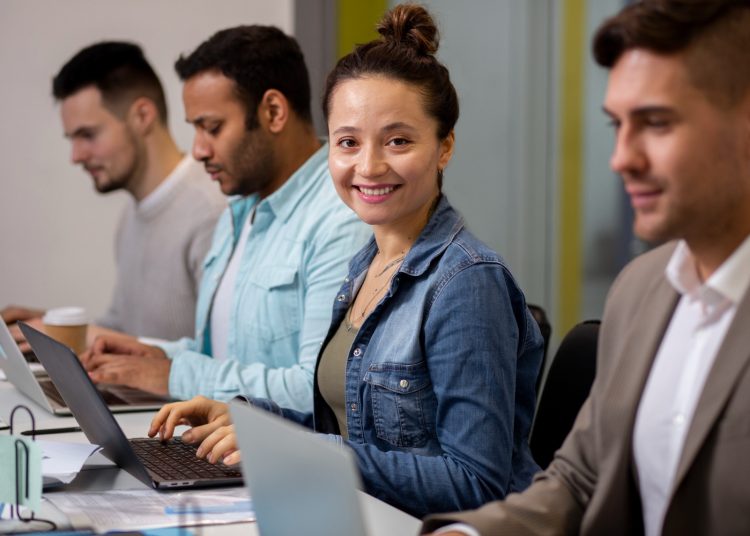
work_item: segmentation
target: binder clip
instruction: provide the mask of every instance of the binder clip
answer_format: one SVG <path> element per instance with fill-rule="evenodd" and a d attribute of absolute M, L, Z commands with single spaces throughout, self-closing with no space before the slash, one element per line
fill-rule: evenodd
<path fill-rule="evenodd" d="M 2 497 L 0 500 L 9 502 L 10 519 L 16 519 L 24 523 L 36 521 L 51 525 L 54 531 L 57 527 L 52 521 L 35 517 L 34 509 L 38 509 L 41 497 L 41 451 L 39 447 L 32 443 L 35 439 L 36 422 L 32 411 L 26 405 L 17 405 L 12 410 L 9 419 L 9 428 L 10 434 L 4 448 L 12 452 L 12 456 L 7 456 L 7 463 L 14 463 L 10 470 L 13 483 L 10 497 Z M 13 433 L 16 412 L 21 409 L 27 412 L 31 421 L 31 440 Z M 21 506 L 29 507 L 30 513 L 28 517 L 23 516 Z M 32 477 L 32 473 L 38 473 L 39 481 Z M 32 468 L 32 463 L 36 464 L 36 469 Z"/>

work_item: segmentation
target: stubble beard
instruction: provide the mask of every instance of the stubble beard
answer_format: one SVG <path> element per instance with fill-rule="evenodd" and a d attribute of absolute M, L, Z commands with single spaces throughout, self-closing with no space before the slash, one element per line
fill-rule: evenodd
<path fill-rule="evenodd" d="M 258 128 L 246 133 L 242 141 L 238 146 L 232 159 L 232 168 L 236 170 L 237 184 L 232 195 L 248 196 L 262 191 L 270 185 L 274 178 L 275 164 L 275 150 L 269 140 L 265 139 L 262 132 Z"/>
<path fill-rule="evenodd" d="M 116 175 L 112 175 L 110 170 L 104 169 L 105 175 L 105 180 L 101 181 L 95 177 L 93 177 L 94 186 L 98 193 L 105 194 L 123 189 L 130 190 L 137 176 L 142 175 L 145 170 L 141 169 L 145 166 L 145 148 L 139 143 L 134 133 L 129 128 L 126 130 L 127 138 L 128 152 L 132 152 L 132 157 L 126 168 Z"/>

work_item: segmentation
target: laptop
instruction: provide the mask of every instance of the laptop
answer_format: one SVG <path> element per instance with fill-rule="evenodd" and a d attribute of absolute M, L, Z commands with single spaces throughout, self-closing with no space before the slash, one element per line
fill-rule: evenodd
<path fill-rule="evenodd" d="M 281 535 L 288 534 L 304 534 L 308 536 L 326 536 L 333 535 L 366 536 L 365 522 L 359 493 L 355 490 L 361 489 L 359 474 L 352 452 L 327 442 L 304 428 L 284 420 L 261 409 L 234 400 L 229 406 L 242 456 L 241 463 L 261 534 Z"/>
<path fill-rule="evenodd" d="M 149 438 L 127 439 L 101 395 L 94 385 L 77 357 L 71 349 L 25 324 L 19 323 L 20 328 L 40 361 L 56 385 L 82 430 L 90 442 L 101 446 L 103 454 L 120 467 L 147 485 L 156 489 L 219 486 L 242 484 L 242 474 L 238 469 L 218 464 L 214 465 L 196 457 L 196 447 L 175 439 L 165 442 Z"/>
<path fill-rule="evenodd" d="M 5 373 L 8 380 L 22 393 L 52 413 L 58 415 L 71 415 L 70 411 L 55 385 L 46 372 L 42 370 L 34 370 L 21 352 L 5 323 L 0 320 L 0 367 Z M 156 410 L 170 399 L 140 390 L 122 386 L 112 386 L 108 385 L 98 387 L 111 410 L 115 412 L 124 412 Z"/>

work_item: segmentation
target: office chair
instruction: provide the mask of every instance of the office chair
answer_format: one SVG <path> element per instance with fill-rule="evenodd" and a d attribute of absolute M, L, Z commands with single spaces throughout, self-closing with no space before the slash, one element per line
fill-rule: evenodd
<path fill-rule="evenodd" d="M 527 304 L 528 308 L 539 327 L 544 341 L 543 356 L 543 360 L 538 375 L 536 383 L 536 391 L 538 394 L 540 389 L 543 373 L 546 367 L 548 348 L 552 330 L 551 324 L 543 308 L 537 305 L 531 304 Z"/>
<path fill-rule="evenodd" d="M 589 320 L 576 325 L 566 334 L 559 347 L 551 364 L 538 401 L 537 410 L 529 441 L 532 455 L 541 468 L 546 468 L 570 431 L 581 407 L 588 395 L 595 376 L 597 343 L 600 322 L 596 320 Z"/>

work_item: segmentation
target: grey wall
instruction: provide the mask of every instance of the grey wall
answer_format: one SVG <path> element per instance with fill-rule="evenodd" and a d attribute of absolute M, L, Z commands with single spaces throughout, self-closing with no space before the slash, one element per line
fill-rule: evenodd
<path fill-rule="evenodd" d="M 589 3 L 586 21 L 587 32 L 585 53 L 584 138 L 584 175 L 582 197 L 583 216 L 582 243 L 582 302 L 581 319 L 601 318 L 607 291 L 622 266 L 623 260 L 623 248 L 627 249 L 627 244 L 622 243 L 630 238 L 629 205 L 622 202 L 623 190 L 620 179 L 608 167 L 614 136 L 607 117 L 602 110 L 606 89 L 608 72 L 593 61 L 589 46 L 595 32 L 603 20 L 615 14 L 622 6 L 622 0 L 598 0 Z"/>
<path fill-rule="evenodd" d="M 477 235 L 504 255 L 531 301 L 542 305 L 554 318 L 558 288 L 558 243 L 555 223 L 559 219 L 557 166 L 561 159 L 572 156 L 559 154 L 560 145 L 557 135 L 559 111 L 560 25 L 564 4 L 553 0 L 476 0 L 469 2 L 430 0 L 426 3 L 438 20 L 442 35 L 439 55 L 449 68 L 461 100 L 461 116 L 457 128 L 457 145 L 454 159 L 446 174 L 445 192 L 462 212 Z M 575 14 L 585 21 L 586 34 L 582 60 L 585 64 L 582 125 L 584 140 L 582 185 L 582 307 L 579 318 L 600 318 L 606 293 L 623 262 L 635 252 L 630 241 L 629 207 L 623 202 L 620 181 L 608 168 L 613 135 L 601 110 L 608 73 L 594 64 L 590 51 L 590 41 L 598 25 L 621 8 L 623 0 L 599 0 L 586 3 L 586 12 Z"/>
<path fill-rule="evenodd" d="M 551 284 L 554 268 L 554 248 L 552 233 L 554 189 L 552 177 L 552 81 L 553 0 L 520 1 L 516 0 L 475 0 L 469 3 L 446 0 L 428 0 L 426 4 L 437 18 L 442 37 L 438 55 L 449 69 L 460 98 L 461 114 L 456 130 L 456 146 L 454 158 L 446 172 L 444 190 L 452 202 L 463 214 L 475 234 L 503 255 L 523 287 L 529 301 L 540 304 L 551 313 L 554 299 Z"/>
<path fill-rule="evenodd" d="M 0 307 L 11 302 L 43 306 L 81 304 L 95 314 L 102 312 L 109 302 L 114 275 L 112 238 L 118 215 L 128 194 L 118 193 L 105 196 L 96 194 L 87 174 L 69 164 L 69 144 L 63 137 L 57 107 L 50 96 L 52 75 L 81 47 L 102 39 L 124 39 L 139 42 L 161 78 L 167 92 L 171 126 L 182 149 L 189 150 L 193 132 L 184 122 L 179 83 L 172 66 L 179 53 L 190 51 L 217 29 L 245 23 L 275 24 L 290 33 L 294 31 L 293 0 L 223 0 L 214 3 L 201 0 L 64 0 L 1 0 L 0 5 L 0 72 L 4 73 L 0 89 L 0 162 Z"/>
<path fill-rule="evenodd" d="M 313 120 L 318 134 L 323 137 L 327 136 L 327 132 L 321 106 L 321 100 L 326 77 L 335 64 L 336 58 L 337 17 L 335 0 L 294 0 L 294 16 L 295 36 L 303 50 L 310 77 Z"/>

